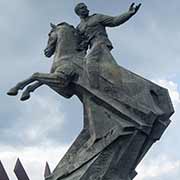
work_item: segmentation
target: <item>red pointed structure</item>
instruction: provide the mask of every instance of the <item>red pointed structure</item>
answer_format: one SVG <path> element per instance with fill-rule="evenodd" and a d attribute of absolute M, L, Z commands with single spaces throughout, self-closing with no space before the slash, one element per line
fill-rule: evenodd
<path fill-rule="evenodd" d="M 20 161 L 18 157 L 14 170 L 14 171 L 18 180 L 30 180 L 26 172 L 25 171 L 24 167 L 23 167 L 21 162 Z"/>
<path fill-rule="evenodd" d="M 5 170 L 1 161 L 0 162 L 0 180 L 9 180 L 9 178 Z"/>
<path fill-rule="evenodd" d="M 48 162 L 46 162 L 46 164 L 44 174 L 44 178 L 46 179 L 51 173 L 51 172 Z"/>

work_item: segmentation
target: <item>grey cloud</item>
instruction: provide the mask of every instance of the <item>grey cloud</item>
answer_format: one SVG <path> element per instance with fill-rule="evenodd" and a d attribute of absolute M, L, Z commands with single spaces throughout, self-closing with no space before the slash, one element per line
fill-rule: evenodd
<path fill-rule="evenodd" d="M 46 45 L 47 39 L 47 35 L 50 29 L 49 24 L 51 22 L 58 23 L 62 21 L 66 21 L 75 25 L 80 21 L 73 11 L 74 6 L 78 1 L 63 1 L 56 0 L 50 1 L 36 0 L 14 0 L 10 2 L 3 0 L 0 3 L 1 10 L 0 13 L 0 27 L 1 41 L 0 45 L 1 53 L 0 81 L 1 85 L 0 94 L 1 101 L 0 108 L 0 144 L 23 147 L 24 146 L 37 146 L 41 143 L 62 144 L 69 144 L 77 135 L 82 127 L 82 104 L 75 98 L 69 100 L 60 97 L 46 87 L 39 89 L 35 94 L 46 100 L 51 99 L 52 106 L 58 106 L 64 115 L 64 122 L 58 126 L 48 129 L 42 134 L 36 132 L 36 138 L 30 139 L 26 132 L 38 126 L 43 128 L 43 124 L 40 118 L 45 118 L 45 114 L 41 116 L 37 114 L 46 112 L 40 107 L 36 107 L 35 100 L 33 95 L 31 100 L 25 104 L 18 101 L 17 98 L 12 98 L 5 95 L 7 90 L 17 82 L 28 77 L 34 72 L 48 72 L 52 63 L 52 59 L 48 59 L 43 56 L 43 50 Z M 151 79 L 164 78 L 179 77 L 180 73 L 179 69 L 180 65 L 179 56 L 179 41 L 180 39 L 178 19 L 180 13 L 178 9 L 180 2 L 177 0 L 169 2 L 153 0 L 151 1 L 144 1 L 140 12 L 127 23 L 118 28 L 108 29 L 110 38 L 114 45 L 113 53 L 119 64 L 141 75 Z M 146 158 L 152 159 L 163 152 L 167 154 L 173 159 L 180 159 L 179 152 L 177 152 L 180 147 L 180 142 L 176 141 L 179 137 L 179 110 L 177 110 L 172 123 L 160 142 L 155 145 Z M 120 2 L 119 0 L 109 1 L 91 1 L 85 0 L 93 14 L 95 12 L 112 15 L 117 15 L 122 12 L 127 10 L 131 0 Z M 179 175 L 170 175 L 172 179 L 176 180 Z M 27 108 L 31 109 L 32 113 L 23 110 Z M 168 177 L 158 177 L 164 179 Z M 139 3 L 139 1 L 134 2 Z"/>
<path fill-rule="evenodd" d="M 129 23 L 124 25 L 120 28 L 110 30 L 110 35 L 114 42 L 115 46 L 114 54 L 119 63 L 124 66 L 131 70 L 148 78 L 162 78 L 160 77 L 172 78 L 172 76 L 178 77 L 180 74 L 179 68 L 180 64 L 179 57 L 180 55 L 178 46 L 179 46 L 180 35 L 179 32 L 179 25 L 176 19 L 179 15 L 179 12 L 176 10 L 179 3 L 177 2 L 170 5 L 168 1 L 163 3 L 163 9 L 159 1 L 152 1 L 150 2 L 143 2 L 142 8 L 138 15 L 133 18 Z"/>
<path fill-rule="evenodd" d="M 109 30 L 110 38 L 112 39 L 115 48 L 113 53 L 119 63 L 129 69 L 147 77 L 155 78 L 157 77 L 172 76 L 172 74 L 179 74 L 179 58 L 178 39 L 180 38 L 179 31 L 179 26 L 175 19 L 180 14 L 177 10 L 178 2 L 169 4 L 168 2 L 163 2 L 163 9 L 161 3 L 157 1 L 152 1 L 150 2 L 144 2 L 140 11 L 135 17 L 123 26 Z M 32 1 L 21 2 L 15 1 L 16 6 L 7 4 L 4 9 L 9 6 L 8 15 L 6 10 L 2 11 L 4 22 L 6 22 L 5 28 L 4 23 L 0 25 L 3 26 L 1 34 L 8 33 L 8 39 L 4 35 L 2 39 L 4 43 L 0 45 L 0 47 L 3 51 L 2 56 L 7 59 L 8 57 L 8 61 L 5 65 L 11 62 L 14 67 L 17 62 L 20 63 L 28 58 L 28 65 L 39 61 L 44 60 L 42 53 L 42 51 L 46 44 L 50 21 L 57 23 L 64 20 L 76 25 L 79 20 L 73 11 L 74 1 L 70 3 L 63 1 L 60 3 L 59 1 L 47 2 L 41 1 Z M 102 13 L 111 14 L 115 15 L 126 10 L 128 7 L 131 1 L 120 3 L 114 0 L 114 4 L 109 2 L 105 3 L 100 7 L 101 2 L 90 2 L 86 1 L 93 13 L 98 11 Z M 144 70 L 145 66 L 150 68 Z M 43 65 L 39 63 L 40 67 Z M 23 66 L 26 66 L 24 62 Z M 32 68 L 33 71 L 34 66 Z"/>
<path fill-rule="evenodd" d="M 16 0 L 9 4 L 7 1 L 1 1 L 1 14 L 0 33 L 4 35 L 0 47 L 2 51 L 1 55 L 3 60 L 1 66 L 0 76 L 3 77 L 5 75 L 6 79 L 1 78 L 2 89 L 1 89 L 3 96 L 2 101 L 6 103 L 6 107 L 10 106 L 10 100 L 4 95 L 8 88 L 15 84 L 19 80 L 24 79 L 34 72 L 38 71 L 43 72 L 49 72 L 51 61 L 43 57 L 42 51 L 46 44 L 50 21 L 57 22 L 64 20 L 74 24 L 78 23 L 78 19 L 73 12 L 73 8 L 76 2 L 72 1 L 62 1 L 60 2 L 56 0 L 52 2 L 36 1 L 18 1 Z M 176 3 L 176 7 L 173 3 L 169 6 L 168 2 L 164 2 L 163 9 L 159 2 L 155 1 L 143 2 L 142 8 L 137 16 L 121 27 L 109 30 L 110 38 L 112 39 L 115 48 L 113 52 L 114 55 L 120 64 L 146 77 L 166 77 L 171 76 L 173 72 L 178 76 L 179 70 L 179 64 L 178 57 L 179 55 L 177 42 L 175 38 L 178 34 L 176 21 L 166 21 L 178 16 L 177 6 L 178 0 Z M 102 7 L 100 2 L 93 1 L 92 2 L 86 1 L 93 13 L 96 12 L 117 14 L 121 11 L 125 11 L 128 7 L 131 1 L 127 1 L 122 3 L 118 1 L 103 3 Z M 167 41 L 174 45 L 172 46 L 167 45 Z M 12 107 L 8 111 L 12 110 L 12 115 L 14 111 Z M 173 31 L 174 38 L 170 35 Z M 173 59 L 175 63 L 171 63 Z M 7 108 L 4 112 L 8 112 Z M 156 42 L 158 38 L 159 43 Z M 71 108 L 73 110 L 73 104 Z"/>
<path fill-rule="evenodd" d="M 80 103 L 75 97 L 70 100 L 67 100 L 57 95 L 46 87 L 42 88 L 36 91 L 39 91 L 33 94 L 30 101 L 23 103 L 19 101 L 17 97 L 9 99 L 9 101 L 5 104 L 9 106 L 2 106 L 0 111 L 1 117 L 0 124 L 1 122 L 0 131 L 0 145 L 9 145 L 17 147 L 30 146 L 37 146 L 40 144 L 60 144 L 68 144 L 72 142 L 79 132 L 82 127 L 82 111 Z"/>

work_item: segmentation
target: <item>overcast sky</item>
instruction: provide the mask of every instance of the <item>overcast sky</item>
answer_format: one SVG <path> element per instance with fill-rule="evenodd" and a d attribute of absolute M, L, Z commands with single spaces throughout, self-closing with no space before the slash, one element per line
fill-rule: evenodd
<path fill-rule="evenodd" d="M 46 45 L 48 36 L 47 35 L 50 30 L 49 22 L 58 23 L 65 21 L 75 26 L 79 23 L 79 19 L 75 14 L 73 10 L 75 5 L 79 2 L 85 2 L 88 6 L 91 13 L 100 13 L 110 15 L 118 15 L 128 10 L 131 0 L 114 0 L 110 1 L 104 0 L 86 0 L 82 1 L 74 0 L 16 0 L 10 1 L 4 0 L 0 0 L 0 37 L 1 41 L 0 46 L 1 57 L 0 76 L 0 139 L 0 157 L 11 179 L 15 179 L 12 170 L 17 157 L 20 157 L 31 179 L 36 180 L 43 179 L 43 169 L 46 161 L 49 162 L 51 169 L 53 169 L 80 131 L 82 127 L 82 105 L 76 97 L 69 99 L 65 99 L 59 96 L 47 87 L 42 87 L 35 92 L 30 100 L 26 102 L 20 102 L 18 97 L 14 98 L 6 95 L 7 90 L 21 80 L 25 79 L 34 72 L 48 72 L 52 62 L 52 58 L 48 59 L 43 56 L 43 50 Z M 134 2 L 143 4 L 137 15 L 126 23 L 119 27 L 107 29 L 110 38 L 114 46 L 113 55 L 120 65 L 132 71 L 169 89 L 170 94 L 176 111 L 172 118 L 172 122 L 160 141 L 155 144 L 137 169 L 139 174 L 135 180 L 180 180 L 180 140 L 179 136 L 180 122 L 179 118 L 180 114 L 180 50 L 179 46 L 180 38 L 180 25 L 179 21 L 180 13 L 180 0 L 167 1 L 153 0 L 134 1 Z"/>

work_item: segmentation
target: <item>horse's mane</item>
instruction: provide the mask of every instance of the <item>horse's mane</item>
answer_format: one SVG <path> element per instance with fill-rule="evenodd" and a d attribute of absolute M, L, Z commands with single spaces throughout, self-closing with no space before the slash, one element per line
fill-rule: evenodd
<path fill-rule="evenodd" d="M 82 51 L 87 50 L 87 46 L 86 42 L 82 42 L 84 41 L 82 37 L 81 39 L 81 36 L 79 32 L 74 26 L 69 24 L 70 23 L 64 22 L 60 22 L 62 23 L 57 24 L 56 27 L 65 26 L 66 26 L 72 30 L 72 33 L 76 36 L 78 43 L 77 44 L 78 48 L 77 46 L 78 51 Z"/>
<path fill-rule="evenodd" d="M 57 25 L 57 26 L 61 26 L 65 25 L 74 29 L 75 29 L 73 25 L 68 24 L 67 22 L 62 22 L 58 24 Z"/>

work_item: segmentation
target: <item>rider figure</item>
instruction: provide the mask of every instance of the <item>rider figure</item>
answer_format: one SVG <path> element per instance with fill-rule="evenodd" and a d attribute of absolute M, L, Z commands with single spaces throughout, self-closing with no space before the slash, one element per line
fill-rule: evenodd
<path fill-rule="evenodd" d="M 75 9 L 74 9 L 76 14 L 80 17 L 81 22 L 80 23 L 76 28 L 79 33 L 81 38 L 80 41 L 79 45 L 79 49 L 87 51 L 89 49 L 91 50 L 90 51 L 86 57 L 86 68 L 90 86 L 97 89 L 99 86 L 99 61 L 102 49 L 108 49 L 110 52 L 113 48 L 112 44 L 108 37 L 106 30 L 106 27 L 115 27 L 120 25 L 124 23 L 129 20 L 132 16 L 136 14 L 139 9 L 141 5 L 141 4 L 134 6 L 136 4 L 132 3 L 128 11 L 118 16 L 113 16 L 115 17 L 99 14 L 97 14 L 89 15 L 89 11 L 85 3 L 80 3 L 76 5 Z"/>
<path fill-rule="evenodd" d="M 77 27 L 76 29 L 77 29 L 83 38 L 82 43 L 83 44 L 84 42 L 84 48 L 87 48 L 87 45 L 89 45 L 89 48 L 92 48 L 94 44 L 98 43 L 96 42 L 103 43 L 107 46 L 109 50 L 112 50 L 113 48 L 112 44 L 108 37 L 106 30 L 106 27 L 115 27 L 120 25 L 124 23 L 129 20 L 132 16 L 136 14 L 141 5 L 141 4 L 138 5 L 134 7 L 134 5 L 136 4 L 132 3 L 128 11 L 118 16 L 114 16 L 114 17 L 101 14 L 97 14 L 89 15 L 89 11 L 85 3 L 80 3 L 76 5 L 75 9 L 74 9 L 76 14 L 80 17 L 81 22 L 80 23 Z"/>

